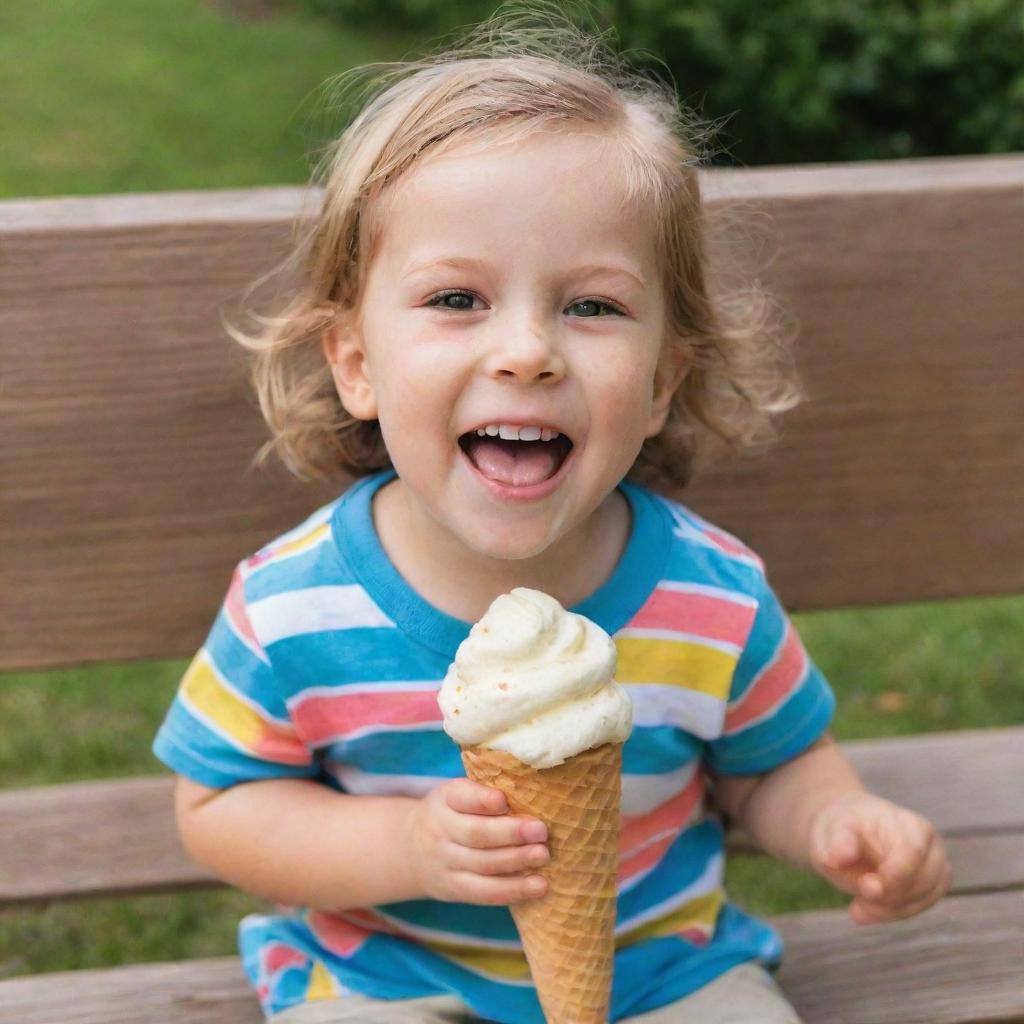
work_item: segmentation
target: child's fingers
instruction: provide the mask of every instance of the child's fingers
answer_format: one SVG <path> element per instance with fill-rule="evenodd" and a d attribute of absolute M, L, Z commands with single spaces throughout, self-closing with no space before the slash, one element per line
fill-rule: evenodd
<path fill-rule="evenodd" d="M 532 844 L 483 849 L 454 845 L 452 849 L 451 862 L 454 869 L 489 876 L 515 874 L 544 866 L 551 858 L 545 845 Z"/>
<path fill-rule="evenodd" d="M 462 846 L 484 849 L 545 842 L 547 838 L 547 828 L 537 819 L 516 817 L 509 815 L 492 816 L 455 813 L 445 825 L 450 838 Z"/>
<path fill-rule="evenodd" d="M 533 875 L 518 877 L 490 877 L 470 872 L 457 872 L 454 879 L 459 901 L 476 904 L 505 905 L 539 897 L 547 891 L 547 883 L 540 875 Z"/>
<path fill-rule="evenodd" d="M 507 813 L 508 808 L 504 793 L 500 790 L 469 779 L 456 779 L 445 786 L 445 799 L 448 807 L 457 812 L 469 814 L 485 814 L 494 815 Z"/>

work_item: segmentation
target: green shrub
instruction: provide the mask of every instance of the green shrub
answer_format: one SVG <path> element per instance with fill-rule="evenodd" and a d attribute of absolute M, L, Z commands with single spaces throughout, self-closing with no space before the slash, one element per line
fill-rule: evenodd
<path fill-rule="evenodd" d="M 1024 9 L 1018 0 L 777 0 L 773 4 L 741 0 L 706 0 L 700 4 L 675 0 L 596 0 L 584 10 L 583 22 L 605 31 L 614 46 L 651 52 L 633 55 L 636 63 L 673 78 L 682 99 L 705 118 L 723 125 L 717 134 L 715 162 L 747 164 L 876 159 L 1024 150 Z M 486 17 L 496 8 L 490 0 L 299 0 L 346 25 L 398 26 L 422 34 L 424 41 Z M 506 10 L 529 6 L 512 1 Z"/>

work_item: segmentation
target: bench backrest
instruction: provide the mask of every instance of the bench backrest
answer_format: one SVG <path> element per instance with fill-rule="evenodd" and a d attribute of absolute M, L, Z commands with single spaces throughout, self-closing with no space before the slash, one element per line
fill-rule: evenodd
<path fill-rule="evenodd" d="M 224 335 L 217 315 L 286 250 L 302 190 L 281 188 L 0 202 L 0 401 L 4 433 L 0 469 L 5 633 L 0 668 L 191 654 L 207 631 L 235 562 L 348 485 L 302 486 L 279 468 L 246 472 L 265 431 L 247 382 L 244 353 Z M 798 361 L 811 399 L 783 418 L 781 442 L 766 454 L 721 465 L 677 497 L 749 543 L 767 559 L 773 581 L 789 608 L 800 609 L 1023 591 L 1024 582 L 1024 155 L 704 172 L 703 185 L 711 210 L 739 217 L 770 239 L 770 261 L 760 274 L 799 323 Z"/>

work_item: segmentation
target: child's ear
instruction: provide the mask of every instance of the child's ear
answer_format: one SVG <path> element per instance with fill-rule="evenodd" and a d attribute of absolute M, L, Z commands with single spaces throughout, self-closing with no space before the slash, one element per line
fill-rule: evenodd
<path fill-rule="evenodd" d="M 376 397 L 369 373 L 365 345 L 356 324 L 344 319 L 338 319 L 322 331 L 321 340 L 324 355 L 331 367 L 332 378 L 343 406 L 351 415 L 361 420 L 372 420 L 378 417 Z"/>
<path fill-rule="evenodd" d="M 677 340 L 667 340 L 655 373 L 653 399 L 646 437 L 652 437 L 661 432 L 667 419 L 673 396 L 690 369 L 691 365 L 689 347 Z"/>

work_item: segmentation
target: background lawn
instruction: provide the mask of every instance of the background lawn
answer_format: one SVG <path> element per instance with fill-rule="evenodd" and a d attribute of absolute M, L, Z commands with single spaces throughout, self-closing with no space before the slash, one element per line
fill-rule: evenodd
<path fill-rule="evenodd" d="M 306 179 L 311 154 L 324 139 L 314 95 L 322 81 L 355 63 L 396 58 L 417 44 L 413 37 L 350 32 L 283 4 L 218 4 L 189 0 L 47 0 L 3 0 L 0 11 L 0 196 L 31 196 L 298 183 Z M 813 657 L 836 688 L 839 705 L 834 731 L 842 739 L 1021 723 L 1024 719 L 1022 596 L 799 615 L 793 617 Z M 0 781 L 10 787 L 164 771 L 148 750 L 186 663 L 185 659 L 0 675 Z M 233 953 L 237 919 L 262 901 L 235 891 L 215 891 L 88 902 L 0 914 L 0 975 Z M 729 885 L 734 899 L 758 913 L 843 905 L 847 900 L 813 877 L 751 856 L 730 858 Z M 273 12 L 256 19 L 238 14 L 239 8 Z"/>

